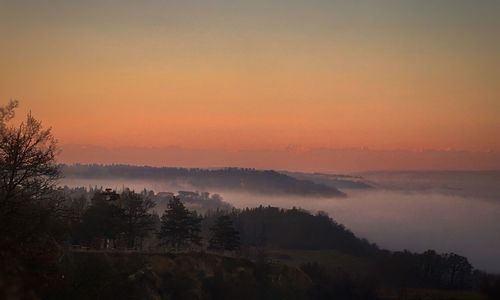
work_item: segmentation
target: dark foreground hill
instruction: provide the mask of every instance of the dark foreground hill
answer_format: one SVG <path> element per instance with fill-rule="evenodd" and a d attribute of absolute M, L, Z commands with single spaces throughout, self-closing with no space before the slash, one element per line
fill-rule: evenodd
<path fill-rule="evenodd" d="M 173 299 L 179 300 L 214 299 L 220 300 L 229 299 L 270 299 L 274 300 L 285 299 L 295 300 L 310 299 L 323 299 L 319 285 L 330 284 L 337 287 L 332 295 L 339 299 L 377 299 L 374 291 L 346 278 L 338 281 L 321 282 L 325 279 L 314 278 L 301 268 L 268 262 L 255 262 L 245 259 L 198 252 L 171 254 L 162 254 L 103 252 L 68 252 L 62 259 L 61 270 L 64 275 L 61 279 L 57 289 L 53 290 L 48 299 Z"/>
<path fill-rule="evenodd" d="M 386 275 L 384 269 L 372 273 L 347 271 L 339 267 L 325 267 L 328 263 L 304 263 L 299 266 L 275 262 L 264 259 L 253 260 L 202 252 L 166 253 L 102 252 L 102 251 L 67 252 L 61 259 L 59 264 L 61 276 L 55 288 L 47 295 L 46 299 L 156 299 L 197 300 L 208 299 L 212 300 L 239 299 L 244 300 L 265 299 L 274 300 L 345 299 L 356 300 L 399 299 L 499 299 L 481 294 L 477 291 L 460 289 L 441 289 L 421 287 L 407 288 L 402 280 L 398 285 L 384 286 L 379 283 Z M 355 260 L 360 259 L 330 252 L 325 254 L 329 259 Z M 291 260 L 296 258 L 294 252 L 289 252 Z M 363 268 L 369 268 L 365 262 Z"/>
<path fill-rule="evenodd" d="M 63 176 L 68 179 L 111 179 L 134 180 L 145 180 L 165 182 L 171 185 L 185 186 L 204 191 L 218 191 L 222 190 L 257 193 L 269 195 L 293 195 L 327 197 L 342 197 L 346 195 L 334 187 L 319 183 L 315 183 L 311 181 L 298 179 L 272 170 L 261 170 L 234 168 L 212 169 L 193 169 L 164 167 L 160 168 L 145 166 L 117 165 L 63 165 Z"/>
<path fill-rule="evenodd" d="M 157 254 L 107 252 L 70 252 L 65 255 L 62 269 L 66 275 L 61 288 L 53 293 L 53 298 L 69 299 L 189 299 L 303 299 L 304 293 L 311 285 L 311 279 L 298 268 L 274 265 L 259 265 L 245 259 L 220 256 L 215 254 L 199 253 Z"/>

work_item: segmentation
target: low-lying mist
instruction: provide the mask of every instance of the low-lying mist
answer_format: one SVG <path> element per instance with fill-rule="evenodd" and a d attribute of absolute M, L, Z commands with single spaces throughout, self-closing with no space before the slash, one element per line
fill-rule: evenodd
<path fill-rule="evenodd" d="M 223 200 L 238 208 L 255 207 L 261 205 L 270 205 L 284 208 L 299 207 L 313 212 L 322 211 L 326 212 L 339 223 L 343 224 L 357 235 L 377 244 L 382 248 L 393 250 L 407 249 L 418 253 L 432 248 L 439 252 L 454 252 L 467 257 L 476 268 L 492 272 L 500 272 L 500 260 L 498 256 L 500 248 L 500 202 L 478 198 L 425 192 L 406 192 L 402 191 L 374 189 L 361 191 L 357 190 L 347 190 L 348 198 L 310 198 L 294 196 L 271 196 L 220 190 L 207 192 L 222 194 Z M 119 190 L 124 186 L 138 191 L 145 188 L 159 192 L 163 191 L 196 190 L 188 186 L 170 185 L 164 182 L 112 180 L 70 179 L 60 183 L 69 186 L 98 186 L 114 188 Z"/>
<path fill-rule="evenodd" d="M 268 205 L 289 208 L 294 206 L 306 209 L 312 212 L 321 211 L 327 212 L 331 217 L 351 230 L 357 235 L 376 243 L 381 247 L 393 250 L 401 250 L 405 249 L 420 252 L 430 249 L 434 249 L 440 252 L 454 252 L 468 257 L 475 267 L 489 271 L 500 272 L 500 260 L 497 256 L 500 252 L 500 203 L 491 201 L 436 194 L 423 194 L 376 190 L 374 191 L 348 191 L 349 197 L 344 199 L 335 198 L 325 199 L 307 199 L 296 197 L 272 197 L 226 193 L 224 199 L 238 208 L 250 207 L 258 205 Z"/>

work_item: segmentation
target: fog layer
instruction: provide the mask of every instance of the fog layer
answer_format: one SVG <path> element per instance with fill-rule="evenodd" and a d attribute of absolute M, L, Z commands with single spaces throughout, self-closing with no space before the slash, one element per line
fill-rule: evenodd
<path fill-rule="evenodd" d="M 251 207 L 261 204 L 289 208 L 294 206 L 304 208 L 313 212 L 321 210 L 326 212 L 338 222 L 343 224 L 357 235 L 366 238 L 384 248 L 392 250 L 401 250 L 406 249 L 420 252 L 429 249 L 434 249 L 440 252 L 454 252 L 468 257 L 475 267 L 489 271 L 500 272 L 500 261 L 498 257 L 500 250 L 500 203 L 469 198 L 435 194 L 424 194 L 374 190 L 376 191 L 349 191 L 349 198 L 343 199 L 334 198 L 328 199 L 308 199 L 292 197 L 283 198 L 248 195 L 226 194 L 224 199 L 238 208 Z"/>

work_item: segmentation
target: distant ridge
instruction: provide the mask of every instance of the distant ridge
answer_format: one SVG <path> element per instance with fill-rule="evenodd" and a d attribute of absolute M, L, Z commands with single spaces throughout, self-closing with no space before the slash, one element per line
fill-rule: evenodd
<path fill-rule="evenodd" d="M 338 174 L 316 173 L 293 172 L 283 171 L 279 171 L 282 173 L 301 180 L 308 180 L 319 184 L 323 184 L 331 187 L 343 189 L 372 189 L 373 187 L 365 182 L 361 176 L 344 175 Z"/>
<path fill-rule="evenodd" d="M 248 168 L 229 168 L 211 169 L 189 168 L 160 167 L 121 165 L 76 164 L 62 166 L 63 173 L 66 178 L 97 179 L 118 179 L 163 181 L 187 183 L 196 189 L 209 191 L 218 190 L 226 190 L 266 194 L 311 196 L 318 197 L 343 197 L 347 195 L 334 187 L 319 183 L 295 178 L 272 170 L 259 170 Z"/>

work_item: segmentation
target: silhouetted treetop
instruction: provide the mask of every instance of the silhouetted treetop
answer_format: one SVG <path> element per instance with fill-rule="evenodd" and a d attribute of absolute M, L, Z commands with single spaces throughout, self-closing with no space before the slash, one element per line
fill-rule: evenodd
<path fill-rule="evenodd" d="M 200 234 L 201 228 L 201 218 L 195 213 L 197 212 L 187 210 L 178 197 L 175 197 L 169 201 L 167 209 L 161 218 L 161 228 L 159 234 L 162 245 L 169 246 L 176 250 L 179 250 L 185 247 L 189 247 L 191 245 L 201 245 L 201 238 Z"/>

